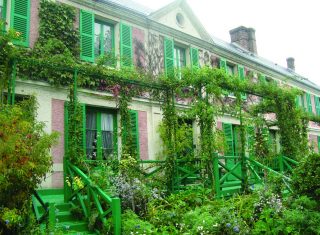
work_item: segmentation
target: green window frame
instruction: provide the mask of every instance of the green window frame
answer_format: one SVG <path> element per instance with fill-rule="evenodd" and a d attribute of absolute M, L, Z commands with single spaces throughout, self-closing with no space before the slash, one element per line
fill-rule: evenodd
<path fill-rule="evenodd" d="M 0 18 L 5 21 L 6 19 L 7 2 L 7 0 L 0 0 Z"/>
<path fill-rule="evenodd" d="M 178 78 L 181 79 L 181 69 L 184 67 L 186 67 L 186 49 L 182 47 L 174 45 L 174 68 L 176 69 Z"/>
<path fill-rule="evenodd" d="M 238 67 L 238 78 L 241 80 L 245 80 L 245 74 L 244 67 L 240 65 L 236 66 Z M 241 97 L 244 101 L 245 99 L 246 101 L 247 97 L 246 93 L 241 93 Z"/>
<path fill-rule="evenodd" d="M 133 65 L 133 58 L 132 39 L 132 30 L 131 26 L 129 26 L 123 23 L 121 23 L 120 26 L 120 53 L 121 63 L 121 67 L 132 67 Z"/>
<path fill-rule="evenodd" d="M 118 131 L 117 122 L 117 115 L 115 110 L 111 110 L 107 109 L 92 107 L 87 107 L 85 113 L 85 123 L 84 127 L 86 140 L 85 141 L 86 145 L 85 148 L 86 156 L 88 160 L 100 160 L 117 159 L 118 145 L 118 138 L 117 129 Z"/>
<path fill-rule="evenodd" d="M 29 46 L 30 23 L 30 0 L 12 0 L 11 5 L 11 12 L 10 27 L 16 31 L 20 33 L 20 34 L 19 38 L 13 41 L 16 45 L 27 47 Z"/>
<path fill-rule="evenodd" d="M 114 58 L 115 57 L 114 44 L 114 27 L 113 25 L 103 21 L 99 20 L 95 20 L 94 25 L 94 55 L 95 61 L 98 57 L 103 56 L 109 56 Z M 113 67 L 115 64 L 113 59 L 110 64 L 109 62 L 108 65 L 112 65 Z"/>
<path fill-rule="evenodd" d="M 320 116 L 320 101 L 318 96 L 314 96 L 315 110 L 316 108 L 316 115 Z"/>
<path fill-rule="evenodd" d="M 307 108 L 307 111 L 312 114 L 313 112 L 312 106 L 311 97 L 310 93 L 306 93 Z"/>

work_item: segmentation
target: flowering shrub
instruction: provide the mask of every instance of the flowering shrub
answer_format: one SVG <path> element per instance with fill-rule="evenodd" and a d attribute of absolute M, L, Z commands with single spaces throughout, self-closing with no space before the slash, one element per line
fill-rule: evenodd
<path fill-rule="evenodd" d="M 0 107 L 0 233 L 19 234 L 29 225 L 24 222 L 30 215 L 30 203 L 31 196 L 38 185 L 44 178 L 51 168 L 52 161 L 49 152 L 50 148 L 56 141 L 57 137 L 57 133 L 49 135 L 44 132 L 44 124 L 35 121 L 35 99 L 24 100 L 20 105 Z"/>

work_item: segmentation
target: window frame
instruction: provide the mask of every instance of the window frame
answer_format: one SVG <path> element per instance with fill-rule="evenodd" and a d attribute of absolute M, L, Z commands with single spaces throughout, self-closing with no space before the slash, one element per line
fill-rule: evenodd
<path fill-rule="evenodd" d="M 111 160 L 119 158 L 118 157 L 118 130 L 117 115 L 117 111 L 113 109 L 95 107 L 91 106 L 87 106 L 86 108 L 85 117 L 85 122 L 86 144 L 86 148 L 85 150 L 86 160 L 107 160 L 111 159 Z M 113 150 L 111 155 L 114 155 L 111 157 L 107 156 L 106 159 L 103 155 L 104 150 L 103 146 L 103 142 L 102 132 L 103 132 L 101 124 L 101 116 L 103 113 L 107 114 L 111 114 L 113 117 L 113 123 L 112 140 Z M 91 130 L 96 131 L 97 144 L 96 149 L 96 159 L 90 159 L 89 156 L 87 145 L 87 132 L 88 130 L 93 131 Z M 96 128 L 94 129 L 88 129 L 87 125 L 87 113 L 92 112 L 96 113 Z"/>
<path fill-rule="evenodd" d="M 110 55 L 115 56 L 115 32 L 114 28 L 115 28 L 114 24 L 108 22 L 100 19 L 96 19 L 95 17 L 94 22 L 94 40 L 96 36 L 95 28 L 95 24 L 99 24 L 100 30 L 99 40 L 100 46 L 99 50 L 100 52 L 98 56 L 96 56 L 95 49 L 96 48 L 95 45 L 96 44 L 95 39 L 93 43 L 94 49 L 94 53 L 93 51 L 95 61 L 100 57 L 104 56 L 105 55 L 104 46 L 104 39 L 105 41 L 104 32 L 104 26 L 109 26 L 111 30 L 111 43 L 112 49 L 111 47 Z"/>

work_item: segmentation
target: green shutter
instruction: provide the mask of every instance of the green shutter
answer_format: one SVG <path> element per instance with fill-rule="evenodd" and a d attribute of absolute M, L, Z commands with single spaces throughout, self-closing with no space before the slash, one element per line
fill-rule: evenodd
<path fill-rule="evenodd" d="M 21 33 L 20 37 L 19 39 L 14 41 L 15 44 L 28 47 L 29 45 L 29 39 L 30 19 L 30 0 L 12 0 L 11 9 L 11 28 L 20 33 Z"/>
<path fill-rule="evenodd" d="M 138 159 L 139 159 L 140 153 L 139 135 L 138 115 L 138 111 L 130 110 L 131 129 L 131 133 L 133 140 L 133 144 L 136 150 Z"/>
<path fill-rule="evenodd" d="M 138 111 L 132 110 L 129 111 L 130 119 L 130 131 L 132 139 L 132 143 L 131 143 L 133 147 L 136 151 L 137 155 L 138 158 L 140 155 L 139 150 L 140 152 L 139 136 L 138 117 Z M 125 122 L 124 125 L 122 136 L 122 144 L 123 146 L 126 145 L 127 141 L 127 135 L 128 131 L 127 130 L 127 126 Z"/>
<path fill-rule="evenodd" d="M 296 106 L 297 108 L 301 107 L 301 97 L 300 96 L 296 96 L 295 99 Z"/>
<path fill-rule="evenodd" d="M 301 95 L 300 97 L 301 103 L 301 107 L 302 107 L 305 112 L 306 110 L 305 102 L 304 95 Z"/>
<path fill-rule="evenodd" d="M 167 77 L 173 76 L 174 74 L 174 43 L 172 39 L 165 38 L 164 43 L 164 52 L 165 72 Z"/>
<path fill-rule="evenodd" d="M 121 62 L 121 66 L 130 67 L 132 66 L 133 57 L 132 48 L 132 31 L 131 27 L 122 23 L 120 25 L 120 50 Z"/>
<path fill-rule="evenodd" d="M 306 93 L 307 108 L 309 113 L 313 113 L 312 108 L 311 97 L 309 93 Z"/>
<path fill-rule="evenodd" d="M 80 58 L 85 61 L 92 62 L 94 62 L 94 14 L 90 12 L 82 10 L 80 12 L 80 49 L 81 53 L 80 54 Z"/>
<path fill-rule="evenodd" d="M 227 146 L 227 150 L 226 150 L 224 155 L 227 156 L 234 156 L 234 142 L 233 135 L 232 124 L 227 123 L 223 123 L 223 130 L 225 135 L 225 139 Z"/>
<path fill-rule="evenodd" d="M 227 64 L 225 59 L 221 58 L 220 59 L 220 69 L 221 69 L 225 72 L 227 73 L 228 72 L 227 68 Z"/>
<path fill-rule="evenodd" d="M 239 65 L 238 66 L 238 76 L 240 80 L 245 80 L 245 78 L 244 67 Z M 245 100 L 247 97 L 246 93 L 241 93 L 241 98 Z"/>
<path fill-rule="evenodd" d="M 191 52 L 191 63 L 192 69 L 198 69 L 199 67 L 199 52 L 197 48 L 190 48 Z"/>
<path fill-rule="evenodd" d="M 314 96 L 315 105 L 316 113 L 319 117 L 320 115 L 320 106 L 319 97 L 318 96 Z"/>
<path fill-rule="evenodd" d="M 262 74 L 259 74 L 259 81 L 264 84 L 268 81 L 266 81 L 266 76 Z"/>
<path fill-rule="evenodd" d="M 320 136 L 317 136 L 318 146 L 318 153 L 320 153 Z"/>

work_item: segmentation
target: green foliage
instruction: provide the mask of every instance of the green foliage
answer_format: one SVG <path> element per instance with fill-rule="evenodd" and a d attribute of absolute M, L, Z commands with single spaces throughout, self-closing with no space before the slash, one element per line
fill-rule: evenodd
<path fill-rule="evenodd" d="M 80 39 L 78 30 L 75 27 L 74 23 L 76 19 L 76 11 L 73 7 L 66 5 L 62 3 L 58 3 L 46 0 L 41 0 L 40 2 L 39 19 L 40 17 L 39 40 L 38 40 L 41 45 L 45 45 L 50 40 L 55 39 L 62 42 L 75 57 L 79 57 L 79 39 Z"/>
<path fill-rule="evenodd" d="M 30 212 L 30 198 L 37 186 L 42 182 L 46 175 L 51 170 L 52 160 L 50 154 L 50 148 L 57 141 L 58 133 L 48 134 L 44 132 L 44 124 L 38 122 L 34 119 L 35 113 L 29 113 L 30 109 L 36 110 L 35 100 L 32 98 L 21 103 L 21 104 L 13 106 L 3 106 L 0 110 L 0 186 L 1 223 L 6 224 L 6 228 L 13 232 L 25 226 L 26 220 Z"/>
<path fill-rule="evenodd" d="M 141 219 L 133 212 L 129 210 L 126 210 L 122 215 L 122 234 L 155 234 L 156 229 L 155 228 L 154 226 L 147 221 Z"/>
<path fill-rule="evenodd" d="M 319 201 L 320 199 L 320 155 L 315 153 L 313 153 L 308 156 L 307 156 L 300 161 L 298 166 L 294 169 L 294 171 L 292 175 L 292 180 L 293 180 L 292 184 L 296 193 L 299 195 L 306 195 L 314 199 Z"/>

